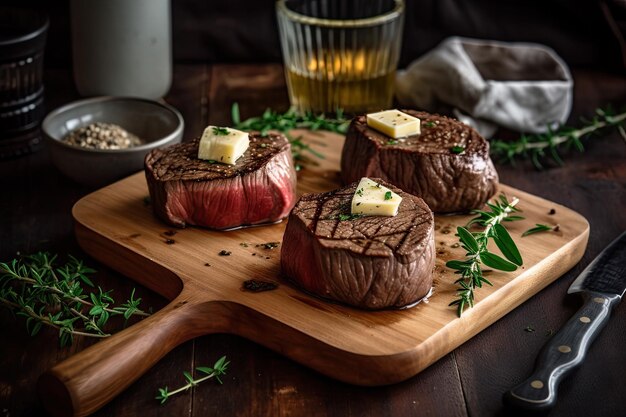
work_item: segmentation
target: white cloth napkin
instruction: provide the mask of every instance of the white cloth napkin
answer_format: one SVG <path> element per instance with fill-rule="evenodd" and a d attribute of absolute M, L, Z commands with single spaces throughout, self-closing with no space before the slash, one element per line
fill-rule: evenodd
<path fill-rule="evenodd" d="M 405 71 L 399 71 L 396 82 L 396 95 L 400 106 L 433 111 L 443 103 L 453 107 L 455 115 L 462 121 L 473 126 L 486 137 L 490 137 L 500 126 L 526 133 L 540 133 L 566 121 L 571 109 L 573 92 L 573 81 L 567 65 L 552 49 L 542 45 L 527 43 L 510 43 L 454 37 L 445 40 L 435 48 L 409 65 Z"/>

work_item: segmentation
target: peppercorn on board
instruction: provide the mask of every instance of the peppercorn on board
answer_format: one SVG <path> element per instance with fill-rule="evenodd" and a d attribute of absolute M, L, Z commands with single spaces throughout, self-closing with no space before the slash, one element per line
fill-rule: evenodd
<path fill-rule="evenodd" d="M 463 258 L 465 251 L 457 245 L 456 227 L 467 223 L 472 216 L 435 216 L 437 257 L 432 297 L 407 310 L 363 311 L 328 302 L 305 294 L 281 278 L 279 263 L 280 248 L 274 242 L 281 242 L 286 223 L 222 232 L 197 228 L 175 229 L 158 220 L 145 200 L 148 194 L 144 173 L 138 173 L 84 197 L 75 206 L 76 235 L 82 248 L 95 258 L 170 299 L 171 303 L 156 314 L 76 355 L 52 369 L 43 379 L 43 385 L 69 392 L 74 408 L 89 413 L 106 403 L 177 345 L 191 338 L 210 333 L 233 333 L 248 338 L 336 379 L 359 385 L 381 385 L 399 382 L 415 375 L 487 327 L 556 279 L 578 262 L 584 253 L 589 232 L 588 222 L 579 214 L 565 207 L 501 184 L 498 189 L 509 197 L 519 197 L 525 220 L 506 224 L 524 259 L 524 265 L 515 272 L 490 272 L 486 277 L 495 285 L 477 290 L 475 308 L 466 309 L 461 319 L 448 304 L 455 299 L 457 275 L 445 267 L 446 260 Z M 340 186 L 339 165 L 343 137 L 332 133 L 300 132 L 311 146 L 325 156 L 316 166 L 308 165 L 298 176 L 298 193 L 327 191 Z M 278 283 L 277 289 L 261 292 L 244 291 L 244 282 L 252 279 Z M 521 233 L 538 223 L 562 225 L 558 231 L 521 237 Z M 89 376 L 105 374 L 107 381 Z"/>

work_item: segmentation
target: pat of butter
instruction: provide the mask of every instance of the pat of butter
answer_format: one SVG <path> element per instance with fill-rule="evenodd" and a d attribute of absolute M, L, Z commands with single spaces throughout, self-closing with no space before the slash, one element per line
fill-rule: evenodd
<path fill-rule="evenodd" d="M 248 133 L 234 129 L 214 126 L 208 126 L 204 131 L 200 141 L 198 152 L 198 159 L 211 160 L 221 163 L 234 165 L 239 158 L 243 155 L 249 146 L 249 137 Z"/>
<path fill-rule="evenodd" d="M 397 138 L 420 134 L 420 119 L 394 109 L 375 113 L 367 114 L 367 124 L 372 128 L 384 134 L 393 138 Z"/>
<path fill-rule="evenodd" d="M 398 194 L 368 178 L 362 178 L 357 187 L 351 203 L 351 214 L 389 216 L 396 216 L 402 198 Z"/>

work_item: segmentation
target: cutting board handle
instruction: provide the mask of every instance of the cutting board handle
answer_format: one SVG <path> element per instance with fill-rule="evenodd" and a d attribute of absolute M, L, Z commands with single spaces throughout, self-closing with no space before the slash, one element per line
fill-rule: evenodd
<path fill-rule="evenodd" d="M 192 338 L 224 329 L 228 320 L 226 315 L 220 310 L 220 302 L 193 303 L 188 296 L 190 291 L 183 290 L 181 294 L 165 307 L 147 318 L 114 335 L 95 344 L 55 366 L 41 376 L 38 382 L 38 391 L 46 409 L 54 416 L 85 416 L 96 411 L 136 380 L 165 355 L 178 345 Z"/>

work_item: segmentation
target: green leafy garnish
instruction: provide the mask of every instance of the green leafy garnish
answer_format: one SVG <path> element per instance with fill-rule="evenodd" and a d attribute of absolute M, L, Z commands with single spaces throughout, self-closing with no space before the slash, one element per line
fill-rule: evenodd
<path fill-rule="evenodd" d="M 212 130 L 214 135 L 223 136 L 228 135 L 229 133 L 228 129 L 223 127 L 213 127 Z"/>
<path fill-rule="evenodd" d="M 340 214 L 336 217 L 341 221 L 353 220 L 363 217 L 363 214 Z"/>
<path fill-rule="evenodd" d="M 461 286 L 457 290 L 457 299 L 451 302 L 450 306 L 457 305 L 457 316 L 461 316 L 466 306 L 473 307 L 474 303 L 474 292 L 476 288 L 481 288 L 483 284 L 492 285 L 483 275 L 482 264 L 491 268 L 508 272 L 515 271 L 523 262 L 520 252 L 506 229 L 500 222 L 519 220 L 524 218 L 510 213 L 521 211 L 515 207 L 519 201 L 516 197 L 510 203 L 503 194 L 499 198 L 486 205 L 492 210 L 488 211 L 476 210 L 472 212 L 479 215 L 472 219 L 466 227 L 477 225 L 485 229 L 480 232 L 470 232 L 467 228 L 457 227 L 457 233 L 461 246 L 467 251 L 466 259 L 448 261 L 445 265 L 449 268 L 454 269 L 456 274 L 460 274 L 460 278 L 454 282 Z M 504 258 L 488 250 L 488 243 L 490 238 L 502 252 Z"/>
<path fill-rule="evenodd" d="M 138 308 L 142 298 L 135 298 L 135 290 L 133 289 L 128 300 L 124 303 L 116 306 L 110 291 L 104 291 L 99 287 L 95 287 L 89 276 L 96 272 L 71 255 L 68 262 L 61 266 L 57 266 L 57 255 L 52 255 L 46 252 L 39 252 L 32 255 L 0 264 L 0 303 L 11 310 L 17 315 L 25 318 L 27 330 L 31 336 L 36 335 L 44 325 L 57 329 L 61 346 L 70 345 L 75 335 L 102 338 L 111 336 L 103 329 L 111 316 L 122 315 L 126 321 L 133 315 L 144 317 L 150 315 Z M 84 285 L 95 288 L 92 292 L 85 291 Z"/>
<path fill-rule="evenodd" d="M 234 103 L 231 108 L 231 116 L 234 128 L 245 131 L 259 131 L 263 136 L 267 136 L 270 130 L 274 130 L 282 133 L 289 139 L 291 146 L 292 154 L 297 170 L 301 169 L 303 163 L 316 163 L 306 155 L 307 152 L 320 159 L 324 159 L 324 155 L 312 148 L 307 144 L 301 141 L 301 137 L 293 138 L 289 132 L 293 129 L 308 129 L 313 131 L 320 130 L 328 131 L 340 134 L 346 134 L 350 120 L 345 118 L 341 109 L 337 110 L 335 117 L 329 117 L 323 114 L 316 115 L 310 112 L 302 114 L 292 108 L 283 113 L 268 109 L 260 116 L 247 119 L 242 121 L 240 115 L 238 103 Z"/>
<path fill-rule="evenodd" d="M 422 123 L 423 126 L 431 128 L 436 126 L 436 124 L 435 123 L 431 121 L 427 121 L 427 122 Z"/>
<path fill-rule="evenodd" d="M 163 404 L 172 396 L 185 391 L 209 379 L 214 378 L 221 384 L 223 383 L 220 377 L 226 374 L 226 371 L 230 362 L 226 360 L 226 356 L 222 356 L 212 367 L 195 367 L 196 371 L 205 375 L 197 379 L 194 379 L 190 372 L 184 370 L 183 375 L 187 383 L 179 388 L 172 391 L 169 391 L 168 387 L 158 388 L 158 395 L 154 398 Z"/>
<path fill-rule="evenodd" d="M 385 200 L 389 200 L 392 199 L 392 192 L 390 191 L 386 191 L 388 192 L 385 192 L 384 198 Z"/>
<path fill-rule="evenodd" d="M 464 152 L 465 150 L 465 148 L 461 146 L 454 146 L 450 148 L 450 151 L 455 154 L 460 154 Z"/>
<path fill-rule="evenodd" d="M 596 109 L 595 115 L 591 120 L 581 119 L 583 126 L 578 128 L 563 126 L 555 130 L 549 129 L 545 134 L 523 135 L 515 141 L 491 139 L 491 154 L 495 157 L 499 157 L 501 162 L 515 163 L 518 158 L 530 159 L 537 169 L 543 169 L 543 162 L 547 159 L 551 159 L 559 165 L 564 165 L 560 152 L 575 149 L 583 153 L 584 149 L 582 140 L 612 129 L 616 129 L 625 141 L 626 139 L 626 112 L 617 114 L 610 106 L 605 109 Z"/>

